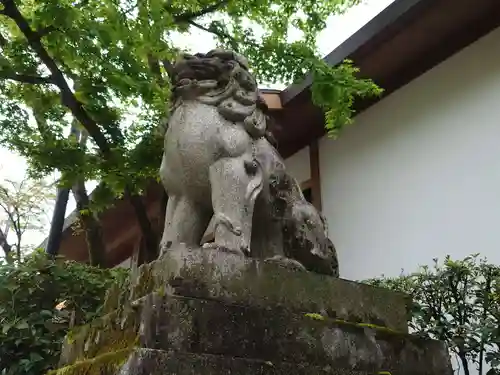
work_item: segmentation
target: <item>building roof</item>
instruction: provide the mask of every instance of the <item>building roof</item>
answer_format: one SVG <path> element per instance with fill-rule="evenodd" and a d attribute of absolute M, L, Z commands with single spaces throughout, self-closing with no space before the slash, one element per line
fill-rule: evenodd
<path fill-rule="evenodd" d="M 396 0 L 324 58 L 333 66 L 348 58 L 359 68 L 361 77 L 370 78 L 385 90 L 382 97 L 356 101 L 355 108 L 358 113 L 405 85 L 494 29 L 500 26 L 500 3 L 496 0 L 476 0 L 473 4 L 468 0 Z M 310 93 L 311 77 L 307 76 L 303 83 L 288 86 L 280 95 L 283 109 L 280 129 L 275 134 L 281 145 L 280 152 L 286 157 L 301 149 L 312 140 L 325 134 L 323 115 L 320 110 L 312 105 Z"/>
<path fill-rule="evenodd" d="M 355 108 L 358 113 L 400 88 L 494 29 L 500 25 L 500 3 L 496 0 L 476 0 L 472 6 L 470 0 L 396 0 L 324 58 L 329 64 L 336 65 L 347 59 L 352 60 L 356 66 L 360 68 L 360 76 L 373 79 L 384 91 L 383 97 L 366 100 L 358 100 L 355 104 Z M 286 158 L 306 146 L 313 140 L 325 134 L 323 113 L 312 104 L 310 90 L 311 78 L 308 74 L 302 83 L 292 85 L 283 90 L 262 90 L 267 102 L 279 125 L 273 131 L 278 142 L 278 150 Z M 76 221 L 77 213 L 73 211 L 66 219 L 64 226 L 65 231 Z M 115 207 L 110 210 L 122 213 L 123 208 Z M 126 203 L 121 201 L 117 206 Z M 105 216 L 111 216 L 111 211 Z"/>

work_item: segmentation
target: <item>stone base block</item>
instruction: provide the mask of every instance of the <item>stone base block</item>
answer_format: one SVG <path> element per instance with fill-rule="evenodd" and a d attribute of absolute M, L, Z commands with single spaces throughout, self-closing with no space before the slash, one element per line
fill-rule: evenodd
<path fill-rule="evenodd" d="M 427 370 L 409 368 L 402 371 L 374 371 L 353 370 L 342 368 L 337 368 L 327 365 L 320 365 L 308 363 L 273 362 L 260 360 L 204 354 L 186 353 L 148 349 L 133 349 L 122 361 L 117 361 L 123 354 L 103 356 L 77 363 L 54 372 L 50 375 L 78 375 L 82 374 L 93 375 L 223 375 L 314 375 L 437 375 L 438 373 Z M 451 371 L 438 374 L 451 375 Z M 421 367 L 425 367 L 425 363 L 421 363 Z"/>
<path fill-rule="evenodd" d="M 403 321 L 407 300 L 405 296 L 360 284 L 299 271 L 290 271 L 279 266 L 213 251 L 184 251 L 168 253 L 163 259 L 141 267 L 126 298 L 133 296 L 132 302 L 122 305 L 123 294 L 109 293 L 106 308 L 111 312 L 89 325 L 75 330 L 66 338 L 60 368 L 55 375 L 102 374 L 106 375 L 173 374 L 267 374 L 398 375 L 452 375 L 447 348 L 442 343 L 408 335 Z M 373 323 L 388 322 L 386 327 Z"/>
<path fill-rule="evenodd" d="M 164 290 L 168 293 L 189 297 L 217 300 L 230 303 L 273 308 L 279 306 L 300 312 L 315 312 L 331 318 L 357 323 L 369 323 L 407 333 L 408 305 L 410 301 L 406 295 L 359 283 L 308 272 L 291 270 L 274 263 L 258 260 L 216 250 L 179 248 L 171 250 L 158 260 L 140 267 L 135 276 L 131 291 L 130 300 L 135 300 L 155 291 Z"/>
<path fill-rule="evenodd" d="M 345 372 L 331 372 L 341 374 L 367 373 L 374 374 L 405 374 L 408 368 L 416 375 L 446 374 L 449 367 L 449 355 L 444 345 L 436 341 L 423 339 L 388 329 L 367 324 L 358 324 L 327 318 L 311 313 L 296 313 L 283 308 L 264 308 L 223 303 L 218 301 L 197 299 L 153 293 L 138 301 L 134 307 L 117 314 L 111 314 L 71 337 L 71 342 L 65 345 L 65 364 L 83 362 L 109 352 L 117 352 L 136 347 L 184 353 L 219 355 L 230 358 L 255 359 L 272 363 L 294 363 L 303 367 L 308 363 L 321 368 L 329 368 Z"/>

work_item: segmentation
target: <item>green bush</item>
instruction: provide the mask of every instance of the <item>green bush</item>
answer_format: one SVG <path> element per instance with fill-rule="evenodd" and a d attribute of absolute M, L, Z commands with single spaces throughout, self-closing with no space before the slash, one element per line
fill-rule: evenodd
<path fill-rule="evenodd" d="M 408 323 L 413 333 L 447 342 L 451 351 L 458 359 L 456 367 L 461 368 L 461 372 L 467 375 L 471 373 L 471 365 L 477 368 L 477 375 L 500 375 L 500 267 L 489 263 L 475 254 L 462 260 L 452 260 L 449 256 L 441 263 L 436 259 L 433 267 L 424 266 L 414 273 L 393 278 L 381 278 L 364 281 L 369 284 L 407 293 L 413 298 L 412 320 Z"/>
<path fill-rule="evenodd" d="M 106 291 L 113 283 L 123 283 L 126 279 L 126 271 L 122 269 L 99 269 L 75 262 L 53 261 L 41 252 L 36 252 L 17 264 L 0 264 L 0 375 L 15 375 L 28 374 L 33 375 L 44 374 L 50 369 L 57 365 L 63 339 L 72 324 L 78 325 L 87 323 L 99 315 Z M 61 309 L 55 307 L 62 303 L 65 307 Z"/>

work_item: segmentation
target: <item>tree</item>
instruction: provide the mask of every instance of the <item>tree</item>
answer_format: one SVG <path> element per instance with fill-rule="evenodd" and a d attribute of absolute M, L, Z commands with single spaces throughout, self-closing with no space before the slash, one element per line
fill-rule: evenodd
<path fill-rule="evenodd" d="M 61 183 L 69 187 L 76 181 L 93 179 L 102 182 L 94 196 L 96 204 L 87 208 L 90 212 L 116 196 L 124 196 L 133 206 L 147 247 L 152 250 L 158 243 L 139 195 L 152 178 L 157 178 L 157 170 L 160 163 L 163 132 L 157 126 L 167 117 L 170 81 L 168 75 L 172 60 L 181 48 L 174 43 L 174 35 L 187 35 L 195 28 L 212 34 L 219 47 L 231 48 L 247 56 L 254 72 L 261 81 L 290 83 L 299 79 L 309 70 L 313 77 L 312 92 L 313 102 L 325 111 L 326 127 L 333 136 L 351 120 L 354 98 L 379 94 L 381 90 L 369 80 L 357 79 L 357 69 L 349 62 L 333 67 L 323 61 L 316 50 L 316 36 L 326 25 L 329 15 L 341 13 L 361 0 L 191 0 L 185 1 L 143 0 L 0 0 L 0 116 L 0 140 L 27 158 L 33 174 L 39 177 L 58 169 L 63 177 Z M 87 131 L 91 143 L 87 148 L 64 135 L 73 120 Z M 288 37 L 291 26 L 301 32 L 301 39 L 291 42 Z"/>
<path fill-rule="evenodd" d="M 46 228 L 47 221 L 45 213 L 48 205 L 54 195 L 52 186 L 42 181 L 25 178 L 20 182 L 9 180 L 5 180 L 0 186 L 0 218 L 3 218 L 3 222 L 4 228 L 0 228 L 0 242 L 6 258 L 11 261 L 14 258 L 20 260 L 23 253 L 29 250 L 30 246 L 25 244 L 24 237 L 27 231 L 40 231 Z M 10 229 L 12 231 L 14 240 L 8 241 Z"/>
<path fill-rule="evenodd" d="M 479 375 L 491 375 L 500 374 L 500 267 L 489 263 L 475 254 L 462 260 L 453 260 L 447 256 L 442 264 L 436 259 L 433 267 L 422 266 L 418 272 L 394 278 L 382 278 L 365 281 L 373 285 L 403 292 L 409 294 L 413 300 L 412 318 L 410 322 L 410 328 L 413 333 L 444 341 L 458 358 L 458 365 L 465 375 L 469 375 L 471 364 L 477 367 Z M 487 372 L 483 362 L 488 363 L 491 367 Z"/>
<path fill-rule="evenodd" d="M 106 252 L 104 241 L 102 235 L 102 228 L 95 210 L 92 211 L 90 199 L 85 186 L 85 180 L 83 176 L 79 176 L 72 187 L 73 195 L 75 199 L 76 205 L 79 215 L 80 223 L 84 233 L 87 245 L 90 265 L 100 267 L 106 266 L 106 260 L 105 256 Z M 79 142 L 80 146 L 85 146 L 88 135 L 83 130 L 80 134 Z"/>

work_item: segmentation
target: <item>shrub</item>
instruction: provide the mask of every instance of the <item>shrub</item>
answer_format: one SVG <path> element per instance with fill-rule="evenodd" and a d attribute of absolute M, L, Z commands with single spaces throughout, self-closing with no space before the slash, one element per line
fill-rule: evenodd
<path fill-rule="evenodd" d="M 413 300 L 412 318 L 409 323 L 411 332 L 446 342 L 451 350 L 458 358 L 458 365 L 465 375 L 470 373 L 470 365 L 477 367 L 479 375 L 500 375 L 500 267 L 488 263 L 474 254 L 462 260 L 457 261 L 447 257 L 441 265 L 436 258 L 433 267 L 423 266 L 415 273 L 394 278 L 381 278 L 364 281 L 370 284 L 404 292 L 410 295 Z M 484 362 L 489 364 L 490 369 L 486 370 Z"/>
<path fill-rule="evenodd" d="M 63 339 L 72 324 L 85 324 L 99 315 L 106 291 L 113 283 L 123 283 L 126 278 L 124 269 L 101 269 L 88 266 L 84 264 L 59 260 L 53 261 L 41 252 L 36 252 L 17 264 L 0 264 L 0 375 L 43 374 L 57 365 Z M 61 309 L 56 308 L 57 304 L 65 306 Z"/>

